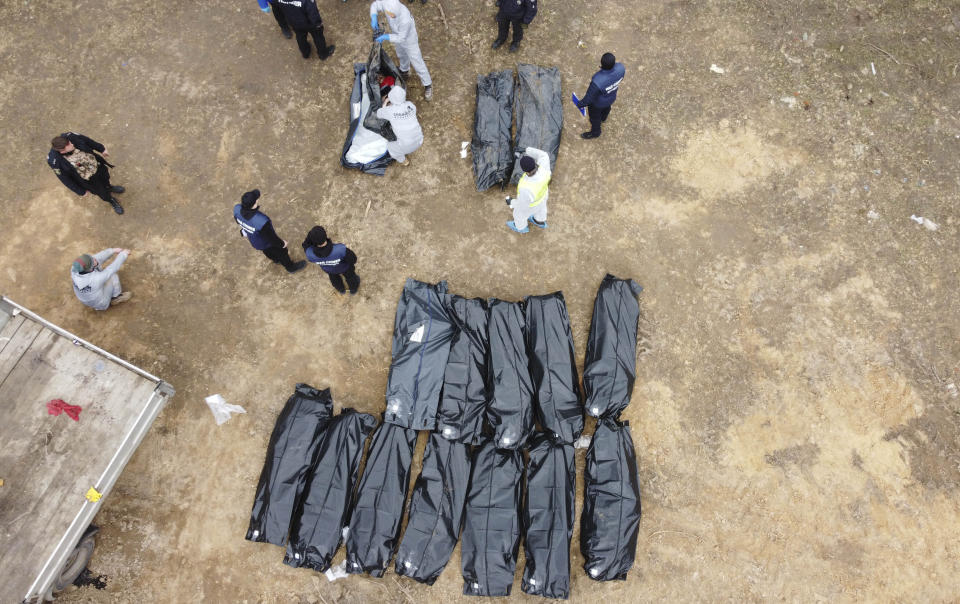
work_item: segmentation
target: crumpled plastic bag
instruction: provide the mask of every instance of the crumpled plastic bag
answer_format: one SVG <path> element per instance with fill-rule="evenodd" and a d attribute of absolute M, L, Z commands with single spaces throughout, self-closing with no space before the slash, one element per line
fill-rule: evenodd
<path fill-rule="evenodd" d="M 339 564 L 328 568 L 324 573 L 329 582 L 332 582 L 349 576 L 346 570 L 346 559 Z"/>
<path fill-rule="evenodd" d="M 220 393 L 205 397 L 205 401 L 213 414 L 216 422 L 218 426 L 223 424 L 231 418 L 231 414 L 240 413 L 246 413 L 245 409 L 241 406 L 227 403 Z"/>

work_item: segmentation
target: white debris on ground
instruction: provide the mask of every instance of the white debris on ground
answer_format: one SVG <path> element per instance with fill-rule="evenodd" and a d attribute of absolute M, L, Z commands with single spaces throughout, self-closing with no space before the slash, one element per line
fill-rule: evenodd
<path fill-rule="evenodd" d="M 216 422 L 218 426 L 223 424 L 231 418 L 231 414 L 238 413 L 246 413 L 245 409 L 240 406 L 227 403 L 220 393 L 205 397 L 205 401 L 213 414 Z"/>

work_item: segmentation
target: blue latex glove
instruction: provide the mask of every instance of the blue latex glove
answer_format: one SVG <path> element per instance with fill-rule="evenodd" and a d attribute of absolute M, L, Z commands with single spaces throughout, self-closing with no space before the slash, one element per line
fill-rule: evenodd
<path fill-rule="evenodd" d="M 383 34 L 377 37 L 376 37 L 374 41 L 380 43 L 391 40 L 390 39 L 390 34 Z"/>
<path fill-rule="evenodd" d="M 374 31 L 378 30 L 378 17 L 376 13 L 370 15 L 370 19 L 371 27 Z"/>
<path fill-rule="evenodd" d="M 266 13 L 270 12 L 270 7 L 268 3 L 268 0 L 258 0 L 258 4 L 261 10 Z"/>

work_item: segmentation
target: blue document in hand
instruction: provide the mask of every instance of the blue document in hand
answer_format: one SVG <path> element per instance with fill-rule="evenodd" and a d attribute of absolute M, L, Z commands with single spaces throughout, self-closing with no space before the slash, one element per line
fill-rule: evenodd
<path fill-rule="evenodd" d="M 572 93 L 572 100 L 575 105 L 575 106 L 579 104 L 580 100 L 578 98 L 575 93 Z M 586 112 L 584 108 L 579 108 L 578 106 L 578 109 L 582 115 L 586 116 Z"/>

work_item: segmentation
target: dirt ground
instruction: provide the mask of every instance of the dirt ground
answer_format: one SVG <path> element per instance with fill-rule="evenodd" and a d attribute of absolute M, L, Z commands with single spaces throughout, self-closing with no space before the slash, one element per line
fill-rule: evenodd
<path fill-rule="evenodd" d="M 643 512 L 636 562 L 626 582 L 594 583 L 582 572 L 578 529 L 573 540 L 572 601 L 954 601 L 960 591 L 960 278 L 959 273 L 960 7 L 939 1 L 544 1 L 517 54 L 488 49 L 495 35 L 492 0 L 444 0 L 412 5 L 436 97 L 426 104 L 416 77 L 410 91 L 426 134 L 409 168 L 390 167 L 386 179 L 340 168 L 354 61 L 364 61 L 371 45 L 366 2 L 319 0 L 334 58 L 305 61 L 252 0 L 68 2 L 13 0 L 0 4 L 0 169 L 5 207 L 0 245 L 0 292 L 171 382 L 177 389 L 96 519 L 102 530 L 90 570 L 107 577 L 106 589 L 70 588 L 64 602 L 462 602 L 458 551 L 433 588 L 400 577 L 352 577 L 332 583 L 313 571 L 284 567 L 281 548 L 244 541 L 253 493 L 274 419 L 296 382 L 331 388 L 337 405 L 379 414 L 383 409 L 394 309 L 405 278 L 447 280 L 456 294 L 508 298 L 563 290 L 581 362 L 596 288 L 607 271 L 644 284 L 637 385 L 628 411 L 640 464 Z M 520 236 L 508 231 L 501 191 L 474 192 L 471 164 L 458 150 L 471 137 L 476 75 L 526 62 L 560 67 L 565 95 L 581 93 L 607 50 L 624 62 L 628 73 L 601 139 L 580 140 L 586 121 L 566 102 L 564 136 L 551 187 L 549 230 Z M 358 252 L 359 296 L 339 298 L 314 266 L 290 277 L 240 239 L 230 211 L 243 191 L 260 187 L 265 209 L 300 260 L 299 241 L 317 223 Z M 108 144 L 127 213 L 118 217 L 100 200 L 76 197 L 59 183 L 44 161 L 52 135 L 76 130 Z M 81 307 L 70 290 L 69 263 L 77 254 L 117 246 L 134 249 L 120 276 L 134 300 L 103 314 Z M 215 392 L 248 412 L 217 428 L 203 400 Z M 910 220 L 912 213 L 937 223 L 933 231 Z M 512 599 L 534 602 L 519 590 L 522 557 Z"/>

